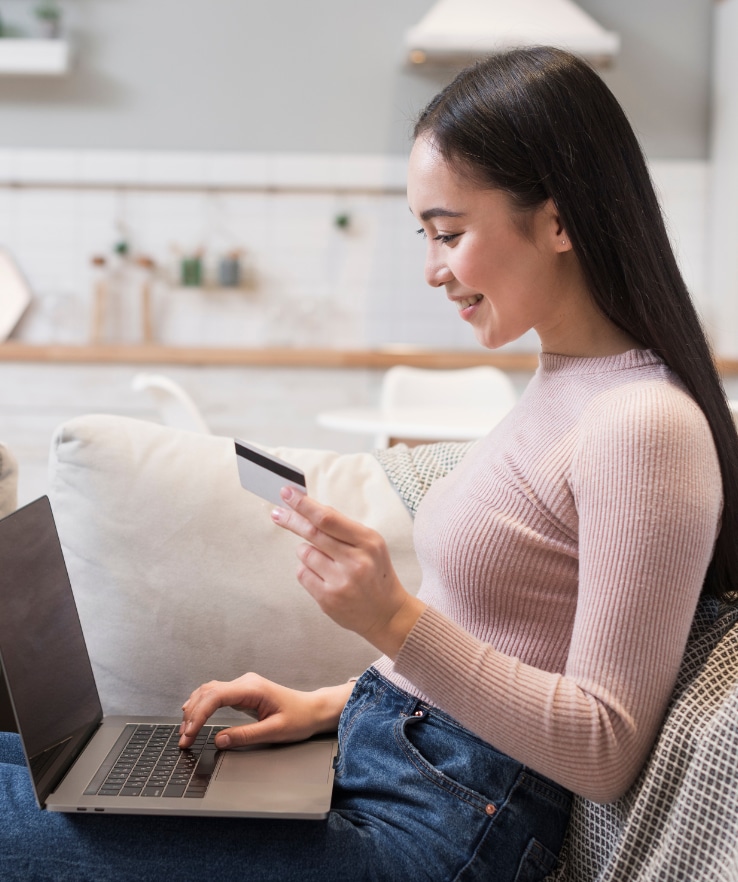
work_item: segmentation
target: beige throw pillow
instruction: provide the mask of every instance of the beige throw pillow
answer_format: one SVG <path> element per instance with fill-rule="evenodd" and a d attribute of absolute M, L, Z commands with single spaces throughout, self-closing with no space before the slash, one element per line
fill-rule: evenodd
<path fill-rule="evenodd" d="M 56 429 L 50 457 L 49 493 L 105 712 L 176 713 L 192 689 L 208 679 L 231 679 L 251 669 L 295 688 L 311 688 L 341 682 L 358 674 L 378 656 L 375 649 L 327 619 L 295 579 L 297 539 L 270 522 L 270 504 L 240 488 L 232 439 L 188 432 L 125 417 L 96 415 L 75 418 Z M 329 451 L 269 448 L 272 453 L 304 469 L 310 494 L 384 534 L 400 577 L 409 589 L 417 590 L 420 575 L 412 546 L 412 519 L 372 454 L 340 455 Z"/>

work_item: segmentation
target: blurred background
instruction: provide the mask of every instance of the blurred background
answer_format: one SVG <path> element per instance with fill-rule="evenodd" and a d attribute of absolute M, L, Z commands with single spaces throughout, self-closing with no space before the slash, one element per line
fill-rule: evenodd
<path fill-rule="evenodd" d="M 386 368 L 397 361 L 447 368 L 485 361 L 469 329 L 422 279 L 423 246 L 407 208 L 404 181 L 412 121 L 419 110 L 484 43 L 491 22 L 528 3 L 457 0 L 456 21 L 468 16 L 466 48 L 412 55 L 412 35 L 444 5 L 430 0 L 377 0 L 368 6 L 343 0 L 270 0 L 0 0 L 0 254 L 8 265 L 0 283 L 0 435 L 19 454 L 24 497 L 43 489 L 43 466 L 53 425 L 75 413 L 102 410 L 153 418 L 158 414 L 154 399 L 132 385 L 141 370 L 164 372 L 191 392 L 211 430 L 267 443 L 357 449 L 372 445 L 370 433 L 341 433 L 321 425 L 315 417 L 325 409 L 375 403 Z M 738 352 L 738 219 L 738 93 L 738 0 L 581 0 L 575 5 L 618 43 L 600 71 L 626 110 L 644 146 L 680 262 L 714 344 L 731 391 Z M 535 366 L 535 340 L 527 337 L 507 347 L 498 360 L 521 390 Z M 531 40 L 547 42 L 543 18 L 528 9 Z"/>

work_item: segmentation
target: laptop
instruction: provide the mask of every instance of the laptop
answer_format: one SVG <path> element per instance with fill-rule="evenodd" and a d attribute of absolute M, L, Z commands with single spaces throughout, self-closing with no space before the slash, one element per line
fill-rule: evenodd
<path fill-rule="evenodd" d="M 177 748 L 180 717 L 104 717 L 49 499 L 44 496 L 0 520 L 0 665 L 39 807 L 53 812 L 106 813 L 321 819 L 330 809 L 337 741 L 335 736 L 318 737 L 294 744 L 217 751 L 212 738 L 223 725 L 208 726 L 191 752 Z M 247 716 L 226 723 L 244 725 Z"/>

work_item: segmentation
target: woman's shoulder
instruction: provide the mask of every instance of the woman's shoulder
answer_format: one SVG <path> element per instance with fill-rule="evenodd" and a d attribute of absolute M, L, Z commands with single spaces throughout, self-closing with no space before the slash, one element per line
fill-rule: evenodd
<path fill-rule="evenodd" d="M 663 370 L 650 372 L 646 375 L 630 377 L 592 397 L 583 409 L 580 424 L 580 448 L 595 445 L 620 445 L 629 451 L 637 447 L 656 455 L 664 455 L 668 450 L 688 447 L 696 452 L 715 457 L 714 444 L 709 424 L 704 413 L 680 381 L 664 365 Z"/>

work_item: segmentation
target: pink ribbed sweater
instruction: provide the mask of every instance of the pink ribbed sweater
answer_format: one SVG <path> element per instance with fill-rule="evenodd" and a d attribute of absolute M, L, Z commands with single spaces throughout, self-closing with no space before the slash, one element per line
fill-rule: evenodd
<path fill-rule="evenodd" d="M 538 370 L 515 409 L 484 439 L 476 444 L 454 472 L 431 487 L 416 513 L 415 544 L 424 576 L 419 596 L 429 605 L 393 662 L 383 657 L 376 667 L 399 686 L 440 707 L 498 749 L 583 796 L 607 802 L 622 794 L 638 773 L 653 742 L 673 687 L 718 528 L 722 497 L 720 473 L 712 437 L 704 415 L 663 363 L 650 351 L 633 350 L 613 357 L 583 359 L 542 353 Z"/>

